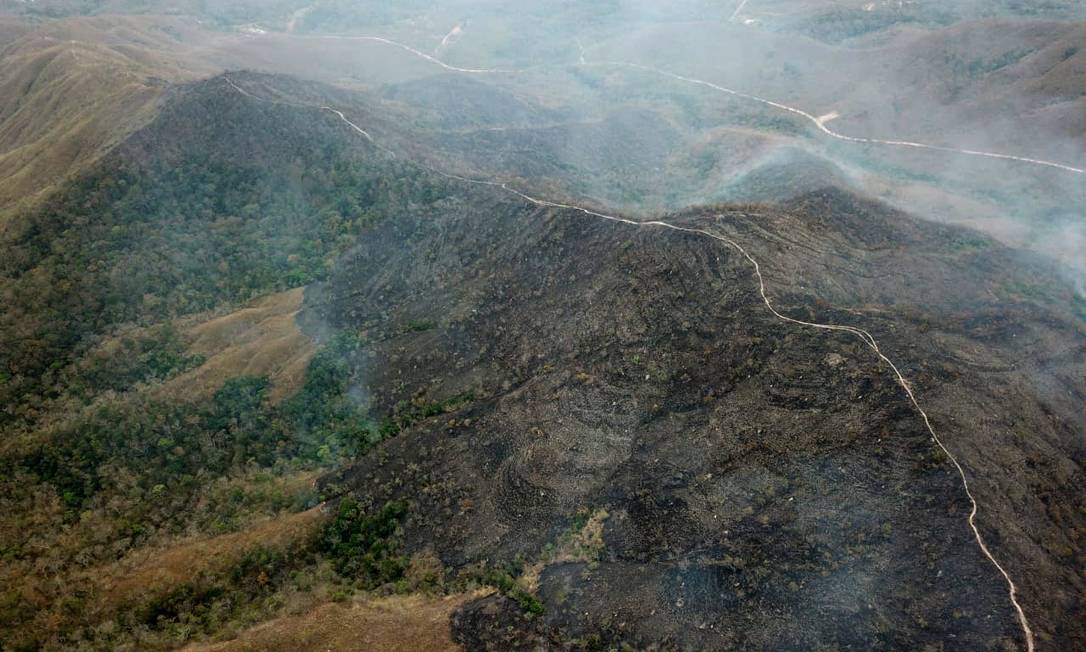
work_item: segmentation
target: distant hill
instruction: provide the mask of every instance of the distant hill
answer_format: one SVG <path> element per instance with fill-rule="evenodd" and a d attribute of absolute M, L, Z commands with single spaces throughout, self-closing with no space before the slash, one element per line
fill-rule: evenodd
<path fill-rule="evenodd" d="M 194 60 L 182 63 L 178 55 L 191 45 L 187 40 L 193 37 L 191 27 L 183 21 L 112 18 L 51 23 L 31 29 L 21 27 L 9 42 L 0 42 L 0 182 L 0 219 L 18 204 L 27 205 L 54 189 L 152 118 L 167 83 L 210 72 Z"/>

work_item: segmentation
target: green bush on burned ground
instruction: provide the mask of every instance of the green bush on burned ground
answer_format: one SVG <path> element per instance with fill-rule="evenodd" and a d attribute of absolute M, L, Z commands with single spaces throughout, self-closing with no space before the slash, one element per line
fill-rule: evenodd
<path fill-rule="evenodd" d="M 467 392 L 439 401 L 433 401 L 421 397 L 408 401 L 402 401 L 395 406 L 392 413 L 385 417 L 382 421 L 377 432 L 380 439 L 393 436 L 412 426 L 421 420 L 453 411 L 475 399 L 472 392 Z"/>
<path fill-rule="evenodd" d="M 544 613 L 544 606 L 541 600 L 518 584 L 511 572 L 500 570 L 490 570 L 482 575 L 481 582 L 497 589 L 505 596 L 515 601 L 523 612 L 533 615 L 538 615 Z"/>
<path fill-rule="evenodd" d="M 425 332 L 434 329 L 437 325 L 436 323 L 430 320 L 411 320 L 406 323 L 404 328 L 405 332 Z"/>

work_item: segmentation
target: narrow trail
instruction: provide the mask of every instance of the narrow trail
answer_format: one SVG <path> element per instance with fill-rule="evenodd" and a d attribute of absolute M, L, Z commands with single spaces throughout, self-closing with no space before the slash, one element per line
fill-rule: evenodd
<path fill-rule="evenodd" d="M 292 13 L 290 20 L 287 26 L 287 33 L 294 33 L 299 22 L 305 19 L 305 17 L 315 9 L 316 5 L 314 4 L 297 10 Z"/>
<path fill-rule="evenodd" d="M 261 97 L 250 92 L 239 86 L 229 77 L 224 75 L 223 78 L 235 91 L 249 98 L 264 102 L 278 105 L 309 109 L 316 108 L 333 113 L 354 130 L 383 151 L 394 156 L 394 152 L 378 144 L 369 133 L 351 121 L 340 111 L 331 107 L 325 106 L 319 106 L 301 103 L 290 102 Z"/>
<path fill-rule="evenodd" d="M 439 45 L 435 47 L 432 56 L 437 57 L 451 44 L 455 43 L 463 33 L 462 23 L 457 23 L 442 39 Z"/>
<path fill-rule="evenodd" d="M 855 326 L 814 322 L 797 319 L 786 315 L 777 310 L 767 293 L 767 286 L 758 261 L 738 242 L 720 234 L 700 228 L 686 227 L 659 220 L 641 221 L 599 212 L 580 206 L 537 198 L 512 187 L 505 182 L 471 178 L 443 171 L 418 162 L 412 163 L 443 177 L 471 184 L 498 188 L 536 206 L 574 211 L 591 217 L 638 228 L 658 228 L 706 237 L 725 244 L 735 250 L 749 262 L 758 281 L 759 296 L 770 313 L 782 321 L 796 325 L 825 331 L 847 333 L 857 337 L 884 363 L 889 367 L 911 404 L 920 416 L 934 443 L 949 459 L 957 472 L 971 507 L 967 522 L 979 549 L 1004 578 L 1008 589 L 1008 597 L 1015 611 L 1026 642 L 1026 652 L 1035 652 L 1034 634 L 1027 617 L 1018 599 L 1018 588 L 1009 574 L 988 547 L 976 523 L 979 506 L 973 494 L 964 468 L 938 435 L 928 415 L 919 402 L 910 384 L 898 367 L 881 349 L 877 341 L 869 331 Z M 395 152 L 379 144 L 365 131 L 346 117 L 341 111 L 325 106 L 308 105 L 307 108 L 331 112 L 355 132 L 360 134 L 380 150 L 396 157 Z M 227 78 L 228 84 L 245 96 L 259 100 L 268 101 L 244 90 Z M 717 215 L 716 219 L 723 219 L 724 215 Z"/>
<path fill-rule="evenodd" d="M 335 114 L 355 131 L 363 136 L 372 143 L 376 144 L 376 143 L 370 134 L 354 123 L 345 117 L 341 111 L 326 106 L 322 106 L 321 109 Z M 389 150 L 384 150 L 390 153 L 393 153 Z"/>
<path fill-rule="evenodd" d="M 840 141 L 860 144 L 926 150 L 958 155 L 984 158 L 1037 165 L 1072 173 L 1086 175 L 1086 169 L 1042 159 L 992 152 L 907 141 L 849 136 L 829 128 L 824 120 L 802 109 L 716 84 L 708 81 L 682 75 L 643 64 L 617 61 L 586 62 L 582 46 L 577 66 L 598 66 L 621 67 L 648 72 L 687 83 L 700 86 L 799 116 L 810 122 L 824 135 Z M 449 71 L 467 74 L 523 74 L 537 68 L 504 69 L 498 68 L 468 68 L 452 65 L 405 44 L 391 39 L 373 36 L 323 36 L 319 38 L 376 42 L 401 49 Z M 744 0 L 733 15 L 733 20 L 746 4 Z"/>
<path fill-rule="evenodd" d="M 449 71 L 470 74 L 520 74 L 528 71 L 530 69 L 470 68 L 466 68 L 448 64 L 433 56 L 403 43 L 390 39 L 374 36 L 353 36 L 331 35 L 322 35 L 316 38 L 331 40 L 363 41 L 380 43 L 401 49 Z"/>
<path fill-rule="evenodd" d="M 738 17 L 746 5 L 750 0 L 741 0 L 741 1 L 729 19 L 730 22 L 735 22 Z"/>

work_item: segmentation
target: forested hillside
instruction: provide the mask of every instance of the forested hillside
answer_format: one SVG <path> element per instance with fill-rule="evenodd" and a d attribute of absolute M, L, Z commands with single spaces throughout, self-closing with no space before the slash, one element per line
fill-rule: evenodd
<path fill-rule="evenodd" d="M 327 336 L 301 381 L 284 400 L 272 401 L 268 376 L 239 376 L 206 393 L 174 379 L 206 361 L 189 350 L 191 325 L 238 309 L 254 298 L 324 279 L 332 260 L 380 222 L 448 199 L 448 184 L 348 137 L 339 119 L 326 112 L 262 103 L 239 94 L 222 78 L 180 88 L 156 120 L 36 210 L 19 215 L 5 241 L 0 288 L 5 309 L 0 317 L 0 372 L 5 570 L 2 641 L 11 646 L 50 641 L 58 646 L 119 606 L 100 606 L 102 568 L 137 550 L 198 533 L 219 534 L 244 527 L 256 517 L 313 508 L 320 496 L 304 479 L 398 431 L 409 412 L 381 423 L 353 398 L 352 361 L 363 344 L 357 335 Z M 128 607 L 133 621 L 98 642 L 127 640 L 139 626 L 159 631 L 180 617 L 176 607 Z M 394 578 L 402 571 L 374 569 L 377 578 Z M 171 639 L 150 637 L 145 643 L 158 646 Z M 443 411 L 440 405 L 418 408 L 427 414 Z"/>

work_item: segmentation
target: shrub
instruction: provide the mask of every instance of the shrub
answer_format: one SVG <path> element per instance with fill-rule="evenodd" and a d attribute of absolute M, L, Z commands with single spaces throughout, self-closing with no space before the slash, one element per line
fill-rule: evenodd
<path fill-rule="evenodd" d="M 390 502 L 374 515 L 367 515 L 360 504 L 354 498 L 348 497 L 340 501 L 337 515 L 320 531 L 316 548 L 328 556 L 337 572 L 346 578 L 357 579 L 364 588 L 371 588 L 399 580 L 407 570 L 408 559 L 397 554 L 395 535 L 407 511 L 406 505 L 399 502 Z"/>

